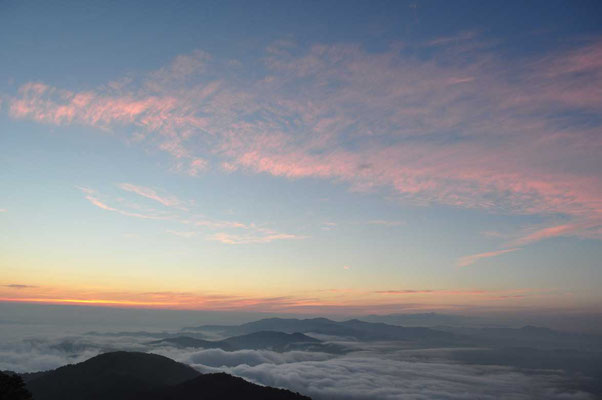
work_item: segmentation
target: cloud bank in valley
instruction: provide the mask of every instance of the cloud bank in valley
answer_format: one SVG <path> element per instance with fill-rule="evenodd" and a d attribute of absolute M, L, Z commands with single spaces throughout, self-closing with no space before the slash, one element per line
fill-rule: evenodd
<path fill-rule="evenodd" d="M 150 351 L 190 365 L 204 373 L 224 371 L 264 385 L 282 387 L 312 396 L 315 400 L 338 399 L 366 400 L 371 399 L 424 399 L 428 398 L 457 399 L 481 398 L 486 399 L 506 398 L 519 399 L 539 398 L 556 399 L 593 399 L 589 394 L 576 390 L 563 372 L 558 370 L 519 370 L 511 367 L 492 365 L 465 365 L 452 360 L 450 349 L 428 349 L 400 350 L 399 344 L 382 342 L 369 344 L 355 343 L 355 351 L 345 357 L 316 352 L 296 351 L 281 353 L 265 350 L 244 350 L 229 352 L 218 349 L 182 349 L 166 346 L 157 347 L 147 344 L 154 336 L 118 334 L 89 334 L 7 341 L 0 343 L 0 370 L 12 370 L 20 372 L 30 372 L 51 369 L 67 364 L 80 362 L 103 352 L 115 350 Z"/>
<path fill-rule="evenodd" d="M 277 365 L 307 361 L 322 361 L 332 358 L 332 355 L 317 352 L 295 351 L 280 353 L 268 350 L 249 350 L 227 351 L 219 349 L 209 349 L 197 351 L 185 350 L 176 350 L 172 348 L 155 349 L 154 352 L 200 368 L 209 367 L 217 368 L 222 367 L 235 367 L 239 365 L 257 366 L 263 364 L 270 364 Z"/>
<path fill-rule="evenodd" d="M 204 373 L 224 371 L 264 385 L 282 387 L 308 395 L 317 400 L 336 399 L 354 399 L 358 400 L 379 399 L 470 399 L 474 398 L 491 399 L 503 398 L 522 399 L 540 398 L 555 399 L 592 399 L 592 395 L 568 388 L 568 379 L 559 371 L 534 371 L 526 372 L 504 366 L 462 365 L 447 359 L 448 351 L 428 350 L 416 350 L 408 354 L 396 352 L 395 344 L 389 344 L 374 351 L 360 351 L 344 357 L 334 357 L 326 354 L 303 352 L 278 353 L 262 350 L 248 350 L 232 352 L 217 350 L 186 351 L 165 348 L 155 352 L 189 364 Z"/>
<path fill-rule="evenodd" d="M 148 341 L 148 337 L 118 336 L 101 336 L 89 335 L 81 336 L 77 335 L 69 336 L 58 335 L 50 337 L 35 337 L 19 340 L 0 340 L 0 370 L 8 370 L 18 372 L 34 372 L 52 369 L 68 364 L 84 361 L 101 353 L 117 349 L 139 351 L 146 349 L 144 342 Z"/>
<path fill-rule="evenodd" d="M 449 363 L 421 362 L 410 362 L 368 357 L 352 357 L 329 360 L 324 362 L 304 362 L 280 365 L 266 364 L 255 366 L 241 365 L 228 370 L 234 374 L 266 385 L 284 387 L 310 395 L 316 400 L 323 399 L 424 399 L 431 398 L 454 399 L 497 399 L 501 398 L 526 399 L 538 398 L 557 399 L 593 399 L 589 394 L 562 389 L 566 383 L 560 375 L 545 373 L 528 375 L 506 367 L 467 366 Z"/>

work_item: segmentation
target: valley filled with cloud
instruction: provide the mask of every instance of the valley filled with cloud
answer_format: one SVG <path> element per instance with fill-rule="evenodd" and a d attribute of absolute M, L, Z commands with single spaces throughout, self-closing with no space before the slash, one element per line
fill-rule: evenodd
<path fill-rule="evenodd" d="M 241 325 L 208 326 L 160 331 L 89 332 L 62 335 L 58 326 L 53 335 L 6 338 L 0 338 L 0 369 L 24 373 L 43 371 L 84 361 L 102 353 L 120 350 L 155 353 L 191 366 L 202 373 L 226 372 L 262 385 L 289 389 L 317 400 L 338 399 L 410 399 L 439 398 L 444 399 L 495 398 L 524 399 L 536 398 L 557 399 L 594 399 L 601 389 L 596 379 L 602 371 L 596 366 L 602 358 L 602 339 L 594 335 L 584 337 L 541 328 L 478 328 L 473 336 L 443 336 L 444 330 L 453 331 L 460 328 L 421 329 L 432 338 L 417 337 L 411 340 L 373 340 L 385 334 L 406 334 L 408 328 L 375 323 L 351 322 L 338 322 L 325 319 L 276 319 L 261 320 Z M 282 330 L 306 328 L 306 335 L 281 333 L 292 342 L 278 352 L 270 341 L 275 332 L 260 329 L 278 324 Z M 348 336 L 327 335 L 324 331 L 349 332 L 351 326 L 361 326 L 361 340 Z M 202 348 L 215 344 L 223 347 L 238 343 L 229 351 L 220 348 Z M 314 339 L 327 351 L 304 350 L 316 345 Z M 526 345 L 518 348 L 509 346 L 508 339 Z M 230 338 L 232 332 L 253 332 Z M 441 342 L 433 332 L 439 332 L 446 343 Z M 223 342 L 216 339 L 220 334 L 225 334 Z M 441 320 L 451 320 L 449 316 L 441 316 Z M 313 340 L 308 344 L 297 340 Z"/>

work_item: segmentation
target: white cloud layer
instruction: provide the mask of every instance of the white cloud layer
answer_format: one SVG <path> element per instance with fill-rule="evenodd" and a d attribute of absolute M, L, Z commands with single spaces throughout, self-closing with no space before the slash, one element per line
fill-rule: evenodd
<path fill-rule="evenodd" d="M 333 357 L 328 354 L 316 352 L 294 351 L 282 353 L 266 350 L 242 350 L 229 352 L 219 349 L 209 349 L 191 352 L 190 350 L 175 350 L 171 348 L 164 348 L 152 352 L 166 356 L 187 364 L 200 367 L 205 366 L 217 368 L 220 367 L 235 367 L 240 365 L 255 366 L 263 364 L 281 365 L 282 364 L 309 361 L 323 361 Z"/>
<path fill-rule="evenodd" d="M 385 400 L 402 399 L 531 399 L 535 398 L 548 399 L 591 399 L 591 395 L 581 392 L 572 392 L 563 389 L 563 379 L 560 375 L 546 374 L 528 375 L 506 367 L 486 366 L 468 366 L 449 363 L 431 362 L 412 362 L 370 357 L 346 357 L 323 361 L 307 361 L 280 365 L 272 364 L 261 364 L 256 366 L 240 365 L 229 370 L 231 373 L 264 385 L 283 387 L 309 395 L 315 400 L 338 399 L 358 400 L 381 399 Z"/>
<path fill-rule="evenodd" d="M 203 373 L 224 371 L 264 385 L 286 388 L 311 396 L 315 400 L 329 400 L 344 399 L 348 400 L 449 399 L 531 399 L 535 398 L 550 399 L 592 399 L 592 395 L 568 389 L 566 377 L 560 371 L 540 371 L 522 372 L 516 369 L 502 366 L 462 365 L 449 360 L 450 349 L 431 349 L 399 350 L 399 344 L 387 343 L 374 343 L 363 347 L 367 350 L 355 352 L 349 356 L 337 357 L 321 353 L 301 352 L 278 353 L 261 350 L 248 350 L 229 352 L 217 349 L 194 351 L 166 348 L 156 351 L 161 354 L 191 365 Z"/>
<path fill-rule="evenodd" d="M 81 362 L 100 353 L 113 350 L 152 351 L 190 365 L 204 373 L 224 371 L 263 385 L 286 388 L 310 396 L 315 400 L 436 399 L 593 399 L 592 395 L 569 388 L 567 377 L 560 371 L 544 370 L 521 371 L 510 367 L 490 365 L 464 365 L 450 360 L 450 352 L 454 349 L 401 349 L 399 344 L 383 343 L 366 344 L 362 350 L 340 357 L 322 353 L 298 351 L 280 353 L 264 350 L 246 350 L 227 352 L 220 349 L 194 350 L 169 347 L 153 348 L 147 346 L 150 336 L 122 335 L 109 336 L 99 335 L 84 335 L 46 339 L 32 339 L 0 342 L 0 370 L 12 370 L 20 372 L 28 372 L 52 369 L 66 364 Z M 358 343 L 356 347 L 361 350 L 362 344 Z"/>

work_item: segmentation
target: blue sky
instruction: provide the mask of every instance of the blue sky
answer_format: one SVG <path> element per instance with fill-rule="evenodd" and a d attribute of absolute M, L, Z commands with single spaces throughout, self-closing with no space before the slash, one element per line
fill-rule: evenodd
<path fill-rule="evenodd" d="M 602 215 L 600 116 L 602 111 L 602 27 L 598 2 L 412 2 L 131 2 L 79 3 L 5 2 L 0 6 L 0 145 L 0 236 L 0 297 L 5 301 L 19 301 L 291 312 L 384 312 L 424 310 L 472 311 L 564 308 L 580 312 L 600 306 Z"/>

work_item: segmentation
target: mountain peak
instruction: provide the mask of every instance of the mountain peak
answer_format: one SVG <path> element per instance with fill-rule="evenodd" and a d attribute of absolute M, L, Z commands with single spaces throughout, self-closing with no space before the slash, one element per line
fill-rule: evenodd
<path fill-rule="evenodd" d="M 184 400 L 192 399 L 214 400 L 230 398 L 244 398 L 250 400 L 310 400 L 306 397 L 286 390 L 261 386 L 224 373 L 203 375 L 189 366 L 160 355 L 136 352 L 117 351 L 99 355 L 81 363 L 65 366 L 45 373 L 29 381 L 27 385 L 35 400 L 54 400 L 75 399 L 98 400 L 148 400 L 152 399 L 163 400 L 171 399 Z"/>

